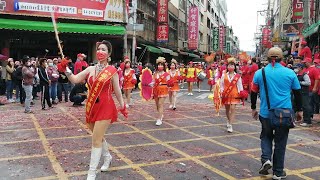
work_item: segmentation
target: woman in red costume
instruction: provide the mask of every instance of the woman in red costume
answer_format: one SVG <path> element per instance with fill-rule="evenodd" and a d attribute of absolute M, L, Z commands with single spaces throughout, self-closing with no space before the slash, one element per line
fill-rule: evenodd
<path fill-rule="evenodd" d="M 192 89 L 193 91 L 193 84 L 196 80 L 196 70 L 193 66 L 193 62 L 191 61 L 189 62 L 189 66 L 186 70 L 186 79 L 188 86 L 188 96 L 193 96 Z"/>
<path fill-rule="evenodd" d="M 70 81 L 75 84 L 82 82 L 87 80 L 89 89 L 88 99 L 86 105 L 86 121 L 88 126 L 92 132 L 92 144 L 90 165 L 88 173 L 87 180 L 94 180 L 96 177 L 96 171 L 102 154 L 104 158 L 104 163 L 101 168 L 101 171 L 107 171 L 109 167 L 112 157 L 108 149 L 108 145 L 104 138 L 104 135 L 111 124 L 117 120 L 118 115 L 118 111 L 111 94 L 114 92 L 120 106 L 119 111 L 126 117 L 128 116 L 123 100 L 119 84 L 119 78 L 117 73 L 117 69 L 109 64 L 108 59 L 110 57 L 112 50 L 112 46 L 110 42 L 106 41 L 101 42 L 97 43 L 97 49 L 96 53 L 98 64 L 87 68 L 76 75 L 72 74 L 71 70 L 67 66 L 68 61 L 64 60 L 59 65 L 62 69 L 66 69 L 65 73 Z"/>
<path fill-rule="evenodd" d="M 128 57 L 124 61 L 125 65 L 125 69 L 123 73 L 124 80 L 123 81 L 123 88 L 124 94 L 126 98 L 126 108 L 127 108 L 131 105 L 130 101 L 132 88 L 133 90 L 135 87 L 136 82 L 137 84 L 137 79 L 135 74 L 135 70 L 131 68 L 131 63 Z"/>
<path fill-rule="evenodd" d="M 164 102 L 166 98 L 167 96 L 168 98 L 168 87 L 170 83 L 172 86 L 172 82 L 170 82 L 170 74 L 166 72 L 165 71 L 165 58 L 161 57 L 159 57 L 156 61 L 157 66 L 157 70 L 155 72 L 153 76 L 153 83 L 152 81 L 153 89 L 153 94 L 155 101 L 157 110 L 159 114 L 158 113 L 158 118 L 156 122 L 157 127 L 158 126 L 162 125 L 163 116 L 164 108 Z"/>
<path fill-rule="evenodd" d="M 243 90 L 241 75 L 236 73 L 236 69 L 235 59 L 233 58 L 229 58 L 228 61 L 227 69 L 222 75 L 220 83 L 220 90 L 222 97 L 222 102 L 225 106 L 226 110 L 227 122 L 227 131 L 230 133 L 234 132 L 233 131 L 232 124 L 235 120 L 235 109 L 237 104 L 240 104 L 240 94 Z"/>
<path fill-rule="evenodd" d="M 214 86 L 219 75 L 218 72 L 217 68 L 217 64 L 213 63 L 210 68 L 207 72 L 208 84 L 210 88 L 210 93 L 212 90 L 213 86 Z"/>
<path fill-rule="evenodd" d="M 170 78 L 174 84 L 172 88 L 171 86 L 169 89 L 169 98 L 170 104 L 169 108 L 175 110 L 176 110 L 176 100 L 177 92 L 181 91 L 180 90 L 179 84 L 180 76 L 180 72 L 177 68 L 177 62 L 174 58 L 173 60 L 172 58 L 170 68 L 169 74 L 170 72 Z"/>

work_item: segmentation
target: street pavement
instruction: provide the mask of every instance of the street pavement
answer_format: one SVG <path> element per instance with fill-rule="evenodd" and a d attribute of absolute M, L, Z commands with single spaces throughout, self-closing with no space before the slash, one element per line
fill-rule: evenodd
<path fill-rule="evenodd" d="M 177 111 L 169 110 L 167 101 L 165 110 L 164 125 L 155 127 L 156 113 L 153 101 L 146 102 L 141 99 L 138 91 L 134 91 L 133 99 L 134 105 L 129 110 L 129 121 L 122 121 L 123 117 L 119 115 L 120 120 L 112 125 L 105 135 L 113 156 L 112 164 L 108 172 L 98 174 L 97 179 L 162 179 L 166 180 L 177 179 L 183 180 L 188 179 L 196 180 L 205 179 L 217 180 L 224 179 L 270 179 L 271 176 L 262 177 L 257 173 L 260 166 L 260 125 L 259 121 L 252 120 L 250 107 L 248 103 L 244 106 L 237 106 L 236 122 L 234 126 L 234 133 L 227 133 L 225 125 L 226 118 L 224 108 L 221 109 L 220 116 L 214 111 L 213 103 L 207 98 L 210 92 L 206 91 L 199 93 L 194 91 L 194 96 L 187 96 L 186 90 L 182 90 L 178 95 Z M 11 179 L 15 180 L 22 179 L 85 179 L 90 158 L 91 140 L 90 133 L 85 125 L 84 107 L 73 107 L 71 103 L 63 103 L 56 105 L 53 109 L 42 111 L 38 100 L 33 108 L 35 114 L 24 114 L 22 105 L 14 104 L 8 104 L 0 107 L 0 179 Z M 320 126 L 315 121 L 313 127 L 309 128 L 296 127 L 290 131 L 285 165 L 289 179 L 320 179 Z M 314 120 L 320 120 L 318 114 Z"/>

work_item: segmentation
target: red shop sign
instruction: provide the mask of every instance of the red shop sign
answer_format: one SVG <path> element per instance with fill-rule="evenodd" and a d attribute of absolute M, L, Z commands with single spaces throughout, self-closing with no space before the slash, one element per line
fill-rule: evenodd
<path fill-rule="evenodd" d="M 167 23 L 168 21 L 168 0 L 158 0 L 158 7 L 157 11 L 158 19 L 157 18 L 158 22 L 159 23 Z"/>
<path fill-rule="evenodd" d="M 168 24 L 161 24 L 163 25 L 158 25 L 157 30 L 157 41 L 160 42 L 166 42 L 168 41 L 169 33 L 169 28 Z"/>
<path fill-rule="evenodd" d="M 33 16 L 37 16 L 50 17 L 50 13 L 54 11 L 55 7 L 58 11 L 59 18 L 77 19 L 86 20 L 104 21 L 113 22 L 124 22 L 125 17 L 124 14 L 124 9 L 126 5 L 123 0 L 85 0 L 0 0 L 0 14 L 26 15 Z"/>
<path fill-rule="evenodd" d="M 188 31 L 188 48 L 191 50 L 198 49 L 198 43 L 199 25 L 198 27 L 199 22 L 198 17 L 199 19 L 199 12 L 198 7 L 194 6 L 192 7 L 190 7 L 189 11 L 188 24 L 189 22 Z"/>

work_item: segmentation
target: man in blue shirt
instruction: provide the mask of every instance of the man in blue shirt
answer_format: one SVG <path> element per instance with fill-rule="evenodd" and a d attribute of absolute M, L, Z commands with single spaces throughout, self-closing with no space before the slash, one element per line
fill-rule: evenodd
<path fill-rule="evenodd" d="M 269 169 L 273 168 L 273 179 L 282 179 L 286 178 L 286 174 L 284 170 L 284 160 L 288 136 L 289 132 L 289 128 L 285 127 L 277 127 L 273 128 L 271 125 L 271 121 L 269 118 L 269 113 L 261 68 L 255 73 L 252 84 L 251 95 L 251 106 L 253 118 L 258 119 L 258 113 L 256 110 L 257 93 L 260 92 L 260 100 L 261 100 L 259 117 L 262 127 L 261 136 L 260 134 L 262 155 L 261 156 L 262 167 L 260 168 L 259 173 L 263 175 L 267 175 Z M 277 47 L 273 47 L 268 52 L 268 58 L 269 64 L 264 68 L 267 82 L 267 86 L 271 109 L 280 108 L 285 108 L 292 109 L 291 96 L 291 91 L 294 94 L 298 112 L 298 118 L 302 118 L 302 101 L 300 89 L 301 89 L 300 84 L 295 73 L 290 69 L 282 66 L 280 63 L 283 57 L 283 53 L 281 49 Z M 274 139 L 275 147 L 274 152 L 272 153 L 273 141 Z M 271 162 L 271 156 L 273 153 L 273 166 Z"/>

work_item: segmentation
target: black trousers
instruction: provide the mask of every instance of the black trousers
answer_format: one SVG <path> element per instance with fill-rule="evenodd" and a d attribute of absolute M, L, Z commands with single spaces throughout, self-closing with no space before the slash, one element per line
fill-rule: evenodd
<path fill-rule="evenodd" d="M 45 101 L 46 101 L 48 106 L 51 107 L 52 107 L 52 105 L 50 99 L 49 89 L 49 85 L 41 85 L 41 101 L 42 109 L 45 109 Z"/>
<path fill-rule="evenodd" d="M 24 89 L 22 86 L 22 82 L 20 80 L 17 85 L 19 86 L 20 92 L 20 103 L 23 104 L 25 102 L 26 96 Z"/>

